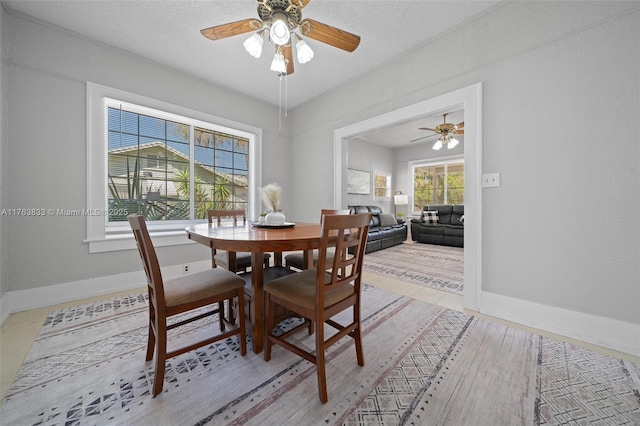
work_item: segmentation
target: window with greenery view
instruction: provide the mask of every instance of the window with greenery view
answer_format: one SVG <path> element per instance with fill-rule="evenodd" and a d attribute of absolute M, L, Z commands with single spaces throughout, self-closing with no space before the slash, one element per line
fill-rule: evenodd
<path fill-rule="evenodd" d="M 108 180 L 108 222 L 123 222 L 130 213 L 143 214 L 148 221 L 163 221 L 205 219 L 207 209 L 248 209 L 249 140 L 235 135 L 212 130 L 215 126 L 182 117 L 174 117 L 162 112 L 114 102 L 107 104 L 108 136 L 108 154 L 107 158 Z"/>
<path fill-rule="evenodd" d="M 413 167 L 414 195 L 414 211 L 421 211 L 424 206 L 434 204 L 464 204 L 464 162 L 460 160 L 455 160 L 450 162 L 417 164 Z"/>

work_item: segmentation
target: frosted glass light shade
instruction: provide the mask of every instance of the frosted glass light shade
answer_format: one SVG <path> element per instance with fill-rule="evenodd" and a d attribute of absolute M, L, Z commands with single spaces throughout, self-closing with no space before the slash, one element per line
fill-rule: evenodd
<path fill-rule="evenodd" d="M 263 44 L 263 39 L 259 33 L 256 33 L 250 37 L 244 42 L 244 46 L 247 52 L 252 56 L 258 59 L 261 55 Z"/>
<path fill-rule="evenodd" d="M 280 50 L 278 50 L 274 55 L 271 65 L 271 70 L 280 73 L 286 73 L 286 65 L 284 57 Z"/>
<path fill-rule="evenodd" d="M 303 64 L 308 62 L 314 57 L 314 52 L 303 39 L 299 38 L 296 44 L 296 48 L 298 63 Z"/>
<path fill-rule="evenodd" d="M 290 38 L 290 33 L 289 28 L 287 24 L 287 16 L 283 13 L 273 13 L 274 19 L 271 25 L 270 30 L 270 37 L 272 41 L 276 44 L 281 46 L 287 44 Z"/>
<path fill-rule="evenodd" d="M 448 145 L 447 148 L 450 149 L 451 149 L 458 145 L 459 141 L 458 140 L 454 138 L 450 138 L 447 145 Z"/>

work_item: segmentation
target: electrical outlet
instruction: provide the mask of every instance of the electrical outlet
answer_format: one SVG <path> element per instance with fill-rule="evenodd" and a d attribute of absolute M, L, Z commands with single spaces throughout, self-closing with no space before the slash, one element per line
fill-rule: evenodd
<path fill-rule="evenodd" d="M 189 271 L 189 265 L 184 265 L 183 268 L 183 274 L 187 274 Z"/>

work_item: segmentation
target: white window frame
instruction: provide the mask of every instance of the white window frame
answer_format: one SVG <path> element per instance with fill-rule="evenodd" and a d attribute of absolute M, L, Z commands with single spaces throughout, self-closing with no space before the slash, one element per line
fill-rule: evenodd
<path fill-rule="evenodd" d="M 415 170 L 418 167 L 430 166 L 445 165 L 445 169 L 450 164 L 464 163 L 464 155 L 456 155 L 454 156 L 441 157 L 425 160 L 413 161 L 409 162 L 409 167 L 410 173 L 408 178 L 411 200 L 415 200 L 414 182 Z M 421 211 L 414 211 L 410 213 L 414 216 L 421 214 Z M 445 195 L 447 188 L 447 179 L 444 180 L 445 188 Z M 465 178 L 466 176 L 466 166 L 465 168 Z"/>
<path fill-rule="evenodd" d="M 386 201 L 390 200 L 392 195 L 391 193 L 392 183 L 391 184 L 392 178 L 392 174 L 387 172 L 377 170 L 373 170 L 373 178 L 372 182 L 373 192 L 373 199 L 377 201 Z M 386 180 L 385 196 L 376 196 L 376 188 L 382 188 L 380 187 L 376 187 L 375 182 L 376 184 L 376 175 L 385 176 Z"/>
<path fill-rule="evenodd" d="M 127 104 L 135 105 L 139 112 L 146 108 L 154 110 L 153 115 L 157 116 L 157 111 L 162 111 L 168 119 L 187 119 L 207 124 L 212 130 L 235 134 L 249 140 L 249 202 L 250 209 L 249 216 L 253 216 L 259 207 L 259 201 L 256 190 L 261 186 L 261 174 L 262 130 L 258 128 L 128 92 L 92 83 L 87 81 L 87 212 L 105 212 L 108 194 L 107 183 L 107 135 L 108 125 L 106 104 L 114 99 Z M 107 226 L 108 214 L 87 214 L 86 218 L 87 222 L 87 237 L 85 242 L 89 244 L 89 252 L 93 253 L 133 249 L 136 245 L 127 222 L 119 226 Z M 187 244 L 191 243 L 183 229 L 188 226 L 199 221 L 172 221 L 168 223 L 148 223 L 149 231 L 154 237 L 154 245 L 161 246 Z"/>

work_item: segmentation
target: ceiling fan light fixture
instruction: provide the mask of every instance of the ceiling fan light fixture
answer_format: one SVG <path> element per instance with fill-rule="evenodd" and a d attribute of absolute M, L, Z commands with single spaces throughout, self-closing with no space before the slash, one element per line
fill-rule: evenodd
<path fill-rule="evenodd" d="M 286 74 L 287 69 L 286 68 L 286 64 L 284 56 L 280 48 L 279 47 L 274 55 L 271 65 L 271 70 L 277 72 L 277 73 Z"/>
<path fill-rule="evenodd" d="M 270 29 L 270 37 L 272 41 L 276 44 L 281 46 L 287 44 L 290 39 L 290 32 L 288 24 L 288 18 L 286 14 L 282 12 L 274 12 L 272 16 L 273 18 Z"/>
<path fill-rule="evenodd" d="M 458 145 L 459 141 L 456 139 L 452 137 L 453 138 L 450 138 L 447 144 L 447 148 L 450 149 L 451 149 Z"/>
<path fill-rule="evenodd" d="M 432 149 L 436 150 L 440 150 L 443 146 L 441 139 L 438 139 L 434 145 L 433 145 Z"/>
<path fill-rule="evenodd" d="M 258 58 L 261 56 L 263 44 L 264 41 L 262 36 L 264 32 L 259 31 L 247 39 L 243 44 L 247 52 L 253 57 Z"/>
<path fill-rule="evenodd" d="M 297 38 L 296 46 L 297 58 L 299 63 L 302 64 L 309 62 L 314 56 L 314 52 L 304 40 L 296 34 L 296 40 Z"/>

